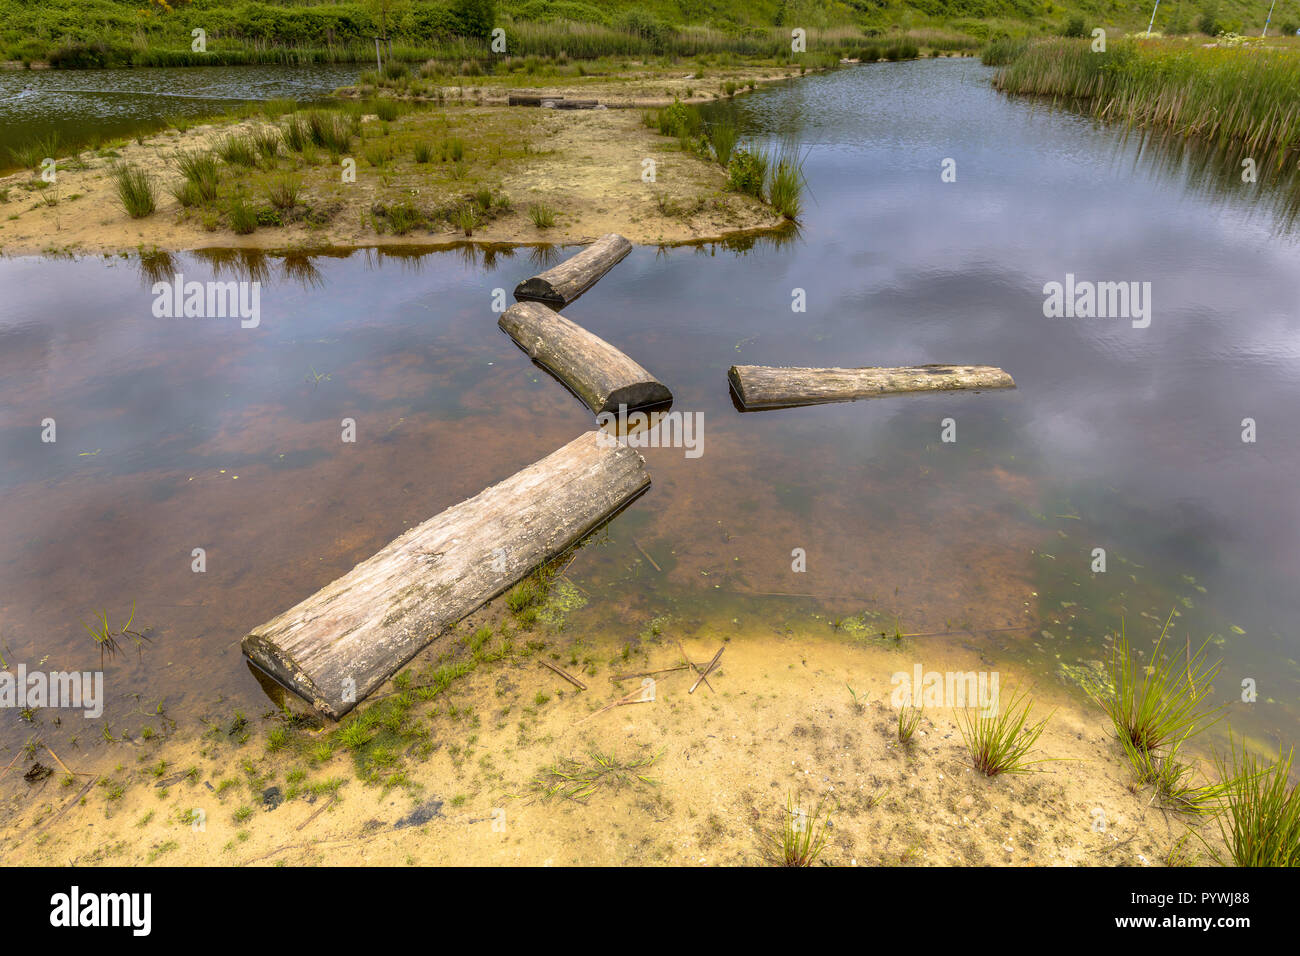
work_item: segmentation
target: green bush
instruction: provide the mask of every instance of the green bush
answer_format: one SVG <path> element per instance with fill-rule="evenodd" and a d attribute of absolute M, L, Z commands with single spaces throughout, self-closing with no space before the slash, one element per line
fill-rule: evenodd
<path fill-rule="evenodd" d="M 1081 38 L 1087 36 L 1085 21 L 1082 16 L 1075 16 L 1070 19 L 1065 26 L 1062 32 L 1062 36 L 1070 38 Z"/>
<path fill-rule="evenodd" d="M 495 24 L 495 12 L 493 0 L 453 0 L 450 9 L 455 33 L 462 36 L 484 39 L 489 37 Z"/>
<path fill-rule="evenodd" d="M 760 151 L 742 147 L 733 150 L 728 167 L 728 188 L 761 199 L 768 166 L 766 157 Z"/>

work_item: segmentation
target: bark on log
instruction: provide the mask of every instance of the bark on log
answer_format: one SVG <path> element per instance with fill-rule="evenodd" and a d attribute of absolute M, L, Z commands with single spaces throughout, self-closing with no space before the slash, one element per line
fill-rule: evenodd
<path fill-rule="evenodd" d="M 540 274 L 521 282 L 514 291 L 515 299 L 541 301 L 557 309 L 562 308 L 576 299 L 631 251 L 631 243 L 620 235 L 611 233 L 603 236 L 583 251 Z"/>
<path fill-rule="evenodd" d="M 451 625 L 513 585 L 595 529 L 644 492 L 651 482 L 640 455 L 623 445 L 609 445 L 600 432 L 588 432 L 520 472 L 411 529 L 317 593 L 245 636 L 242 649 L 254 664 L 334 719 L 343 716 Z"/>
<path fill-rule="evenodd" d="M 1015 388 L 1013 378 L 1000 368 L 980 366 L 923 365 L 910 367 L 822 368 L 788 368 L 749 366 L 732 366 L 727 376 L 742 406 L 748 410 L 848 401 L 896 393 L 943 390 Z"/>
<path fill-rule="evenodd" d="M 621 404 L 630 410 L 672 401 L 671 391 L 642 367 L 618 349 L 549 308 L 536 302 L 520 302 L 507 309 L 499 319 L 499 326 L 531 357 L 554 375 L 595 413 L 617 412 Z"/>

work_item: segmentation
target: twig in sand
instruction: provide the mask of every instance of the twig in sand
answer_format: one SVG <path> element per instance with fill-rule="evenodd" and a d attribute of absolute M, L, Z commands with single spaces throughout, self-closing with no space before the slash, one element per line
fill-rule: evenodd
<path fill-rule="evenodd" d="M 335 803 L 338 799 L 336 794 L 332 794 L 330 800 L 322 804 L 322 806 L 316 809 L 310 816 L 297 826 L 297 831 L 301 831 L 317 817 Z"/>
<path fill-rule="evenodd" d="M 692 671 L 709 688 L 711 692 L 715 692 L 711 685 L 703 675 L 700 670 L 691 660 L 680 640 L 681 639 L 677 639 L 678 646 L 683 658 L 687 663 Z"/>
<path fill-rule="evenodd" d="M 641 554 L 654 568 L 657 572 L 662 573 L 662 569 L 649 554 L 640 544 L 634 536 L 631 540 L 636 548 Z"/>
<path fill-rule="evenodd" d="M 701 682 L 705 682 L 709 673 L 713 670 L 725 649 L 725 645 L 718 650 L 718 651 L 701 674 L 695 683 L 687 693 L 693 694 Z"/>
<path fill-rule="evenodd" d="M 540 660 L 539 663 L 548 668 L 575 686 L 582 690 L 587 690 L 587 685 L 580 680 L 559 667 L 544 660 Z"/>

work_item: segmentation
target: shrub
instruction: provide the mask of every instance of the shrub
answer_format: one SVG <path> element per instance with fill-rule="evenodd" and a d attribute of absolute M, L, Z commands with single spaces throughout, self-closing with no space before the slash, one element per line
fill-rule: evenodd
<path fill-rule="evenodd" d="M 1087 35 L 1085 21 L 1082 16 L 1075 16 L 1070 19 L 1065 26 L 1062 32 L 1062 36 L 1070 38 L 1081 38 Z"/>
<path fill-rule="evenodd" d="M 768 162 L 766 154 L 752 147 L 742 147 L 734 150 L 728 165 L 728 188 L 761 199 L 767 172 Z"/>

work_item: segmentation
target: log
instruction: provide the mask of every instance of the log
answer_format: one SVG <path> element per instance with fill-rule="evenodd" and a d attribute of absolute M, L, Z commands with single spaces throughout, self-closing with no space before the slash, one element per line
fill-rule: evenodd
<path fill-rule="evenodd" d="M 1012 388 L 1016 385 L 1011 376 L 1002 369 L 988 366 L 960 366 L 935 364 L 909 367 L 815 368 L 732 366 L 727 374 L 732 388 L 744 410 L 774 408 L 847 401 L 897 393 L 943 390 Z"/>
<path fill-rule="evenodd" d="M 501 314 L 498 325 L 533 359 L 553 374 L 595 413 L 617 412 L 622 404 L 631 410 L 672 401 L 672 392 L 642 367 L 616 348 L 553 310 L 535 302 L 519 302 Z"/>
<path fill-rule="evenodd" d="M 562 110 L 595 109 L 599 107 L 599 101 L 595 99 L 569 99 L 559 98 L 554 104 L 554 108 Z"/>
<path fill-rule="evenodd" d="M 631 251 L 631 243 L 622 236 L 612 233 L 601 237 L 581 252 L 548 270 L 520 283 L 514 291 L 515 299 L 541 301 L 557 309 L 562 308 L 576 299 Z"/>
<path fill-rule="evenodd" d="M 538 107 L 542 105 L 543 101 L 553 101 L 557 104 L 565 99 L 563 95 L 557 95 L 530 93 L 509 93 L 507 99 L 508 106 L 525 106 Z"/>
<path fill-rule="evenodd" d="M 405 532 L 377 553 L 299 604 L 250 632 L 243 640 L 243 650 L 251 662 L 333 719 L 344 715 L 452 625 L 582 539 L 643 493 L 651 482 L 641 456 L 625 446 L 608 443 L 600 432 L 590 431 L 496 485 Z"/>

